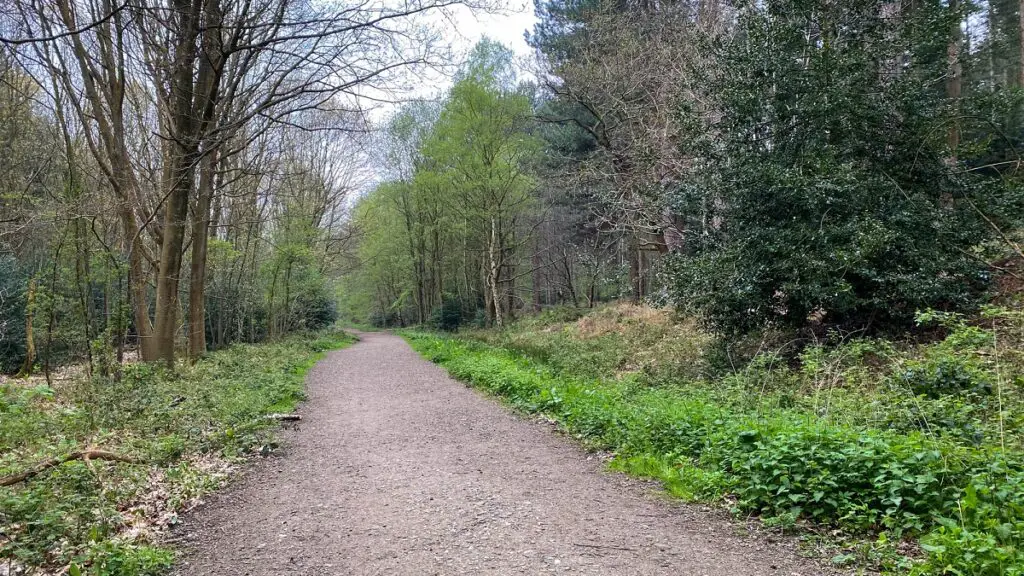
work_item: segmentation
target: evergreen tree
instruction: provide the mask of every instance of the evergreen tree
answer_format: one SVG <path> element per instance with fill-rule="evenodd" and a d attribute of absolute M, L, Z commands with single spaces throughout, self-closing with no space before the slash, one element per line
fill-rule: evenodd
<path fill-rule="evenodd" d="M 690 183 L 676 197 L 680 211 L 705 210 L 709 228 L 693 238 L 694 257 L 676 259 L 672 271 L 679 303 L 703 313 L 714 326 L 729 331 L 742 331 L 773 323 L 800 327 L 815 319 L 831 325 L 864 327 L 907 322 L 919 308 L 967 309 L 987 281 L 986 265 L 968 252 L 986 238 L 991 230 L 979 213 L 995 205 L 1005 187 L 988 176 L 967 172 L 950 146 L 959 114 L 959 102 L 948 96 L 939 80 L 951 77 L 948 47 L 962 15 L 937 1 L 919 2 L 901 12 L 874 1 L 779 0 L 741 5 L 735 36 L 721 48 L 717 68 L 707 75 L 719 98 L 713 122 L 694 124 L 693 156 L 703 159 L 693 167 Z"/>

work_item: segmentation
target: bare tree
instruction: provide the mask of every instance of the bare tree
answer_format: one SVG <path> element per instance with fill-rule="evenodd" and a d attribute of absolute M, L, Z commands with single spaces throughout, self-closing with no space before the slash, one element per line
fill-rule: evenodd
<path fill-rule="evenodd" d="M 403 80 L 404 69 L 434 62 L 440 50 L 435 32 L 416 17 L 464 3 L 446 0 L 420 0 L 398 3 L 341 2 L 319 6 L 282 0 L 140 0 L 136 2 L 60 0 L 16 0 L 21 37 L 7 40 L 32 47 L 18 52 L 41 74 L 56 79 L 73 104 L 90 149 L 116 196 L 128 259 L 134 320 L 143 359 L 173 362 L 178 329 L 179 290 L 186 246 L 191 243 L 189 350 L 192 358 L 205 351 L 204 298 L 206 248 L 219 164 L 267 130 L 289 125 L 301 130 L 320 128 L 303 125 L 303 111 L 330 109 L 357 110 L 367 94 L 385 93 Z M 148 139 L 147 133 L 157 136 L 156 145 L 136 145 Z M 149 281 L 156 287 L 151 307 Z M 360 130 L 358 121 L 344 129 Z M 228 142 L 235 150 L 223 150 Z"/>
<path fill-rule="evenodd" d="M 593 204 L 595 224 L 599 229 L 620 231 L 629 238 L 629 259 L 634 298 L 639 299 L 645 294 L 646 252 L 664 252 L 682 250 L 681 221 L 665 203 L 665 191 L 678 183 L 686 168 L 688 159 L 681 153 L 678 106 L 697 97 L 688 83 L 695 60 L 693 46 L 698 41 L 697 22 L 703 18 L 703 28 L 718 30 L 722 10 L 717 2 L 702 2 L 696 11 L 686 3 L 643 3 L 626 7 L 614 2 L 604 2 L 584 12 L 577 42 L 570 56 L 549 62 L 546 86 L 563 101 L 572 104 L 577 113 L 571 115 L 543 114 L 541 120 L 573 124 L 587 132 L 597 144 L 597 152 L 579 164 L 576 186 L 599 192 L 600 201 Z"/>

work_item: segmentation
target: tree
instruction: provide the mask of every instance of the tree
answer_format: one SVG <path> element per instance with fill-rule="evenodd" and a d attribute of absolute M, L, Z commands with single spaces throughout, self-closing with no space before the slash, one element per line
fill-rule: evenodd
<path fill-rule="evenodd" d="M 956 7 L 922 2 L 892 18 L 879 19 L 878 4 L 867 0 L 841 3 L 793 1 L 742 5 L 736 34 L 722 49 L 720 68 L 707 73 L 720 115 L 695 125 L 690 155 L 704 159 L 691 169 L 692 184 L 683 188 L 675 201 L 694 210 L 703 205 L 717 225 L 699 238 L 694 258 L 677 257 L 673 272 L 678 303 L 704 314 L 714 326 L 729 331 L 749 330 L 770 323 L 801 327 L 812 321 L 857 328 L 906 323 L 918 308 L 968 308 L 984 285 L 985 265 L 969 252 L 990 233 L 976 208 L 993 206 L 1007 188 L 987 177 L 965 171 L 949 158 L 955 145 L 941 129 L 955 121 L 957 96 L 931 82 L 950 71 L 948 46 L 955 38 Z"/>
<path fill-rule="evenodd" d="M 17 51 L 40 77 L 48 77 L 52 102 L 67 102 L 81 127 L 89 151 L 115 196 L 132 291 L 133 323 L 144 359 L 173 362 L 179 324 L 178 313 L 186 246 L 191 246 L 188 332 L 190 356 L 197 357 L 205 348 L 205 271 L 212 210 L 217 201 L 220 165 L 258 139 L 261 132 L 285 125 L 301 126 L 304 111 L 322 108 L 348 108 L 361 91 L 378 91 L 400 80 L 403 69 L 432 61 L 436 45 L 434 31 L 417 23 L 416 16 L 454 4 L 444 0 L 419 0 L 396 5 L 356 3 L 324 6 L 280 0 L 239 1 L 225 0 L 150 2 L 129 5 L 106 1 L 79 5 L 71 0 L 18 1 L 15 5 L 21 37 L 14 43 L 31 48 Z"/>
<path fill-rule="evenodd" d="M 428 322 L 433 318 L 464 318 L 472 310 L 481 311 L 481 320 L 501 327 L 521 304 L 516 291 L 516 281 L 535 272 L 522 264 L 534 261 L 534 233 L 541 221 L 534 174 L 540 141 L 532 132 L 531 102 L 526 87 L 517 85 L 509 50 L 487 40 L 478 44 L 457 76 L 455 84 L 439 105 L 420 103 L 405 106 L 388 121 L 378 146 L 389 177 L 359 203 L 351 223 L 358 240 L 358 255 L 347 285 L 361 295 L 349 299 L 352 315 L 384 325 Z"/>
<path fill-rule="evenodd" d="M 531 115 L 530 100 L 510 87 L 510 53 L 499 45 L 484 40 L 475 48 L 463 73 L 452 89 L 431 137 L 424 146 L 424 156 L 432 162 L 431 169 L 442 173 L 453 192 L 453 208 L 478 246 L 482 246 L 486 309 L 495 326 L 503 326 L 514 277 L 514 255 L 527 242 L 519 227 L 533 200 L 534 183 L 529 170 L 530 157 L 538 150 L 538 142 L 523 130 Z"/>
<path fill-rule="evenodd" d="M 705 54 L 695 54 L 700 11 L 683 2 L 550 1 L 539 5 L 540 22 L 531 40 L 544 55 L 550 68 L 544 83 L 563 105 L 542 109 L 541 120 L 565 125 L 570 124 L 587 132 L 596 145 L 591 153 L 576 164 L 578 186 L 598 198 L 591 205 L 602 229 L 624 235 L 624 256 L 629 264 L 633 298 L 636 302 L 649 294 L 648 273 L 654 255 L 683 250 L 682 233 L 687 215 L 675 213 L 666 193 L 678 184 L 688 161 L 679 142 L 682 127 L 676 110 L 686 100 L 699 100 L 699 92 L 689 72 Z M 705 9 L 705 17 L 718 10 Z"/>

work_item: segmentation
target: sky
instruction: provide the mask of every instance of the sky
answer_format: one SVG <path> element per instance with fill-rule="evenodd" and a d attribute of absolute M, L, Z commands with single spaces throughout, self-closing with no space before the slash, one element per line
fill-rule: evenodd
<path fill-rule="evenodd" d="M 455 10 L 455 23 L 446 30 L 450 41 L 456 49 L 462 48 L 465 52 L 485 36 L 497 41 L 512 49 L 518 56 L 529 57 L 532 53 L 524 38 L 524 32 L 532 29 L 536 21 L 532 1 L 514 0 L 505 3 L 507 7 L 499 14 L 473 14 L 468 8 L 460 7 Z"/>
<path fill-rule="evenodd" d="M 385 94 L 377 91 L 366 91 L 375 98 L 363 101 L 361 105 L 374 123 L 386 120 L 399 105 L 399 101 L 410 99 L 434 99 L 443 94 L 452 84 L 452 76 L 458 64 L 465 60 L 472 48 L 484 37 L 499 42 L 512 50 L 521 76 L 527 78 L 532 76 L 530 63 L 535 55 L 526 42 L 525 33 L 532 30 L 536 20 L 532 0 L 509 0 L 503 3 L 504 8 L 496 12 L 475 12 L 464 6 L 457 6 L 446 9 L 443 15 L 439 12 L 431 12 L 426 24 L 439 33 L 441 43 L 449 46 L 453 56 L 445 70 L 430 68 L 420 68 L 409 71 L 410 77 L 403 83 L 408 85 Z"/>
<path fill-rule="evenodd" d="M 450 45 L 453 55 L 451 64 L 457 65 L 463 61 L 475 45 L 484 37 L 499 42 L 512 50 L 522 78 L 528 78 L 532 75 L 534 53 L 525 40 L 525 31 L 532 31 L 536 20 L 532 0 L 506 0 L 503 11 L 490 13 L 474 12 L 464 6 L 458 6 L 448 10 L 446 18 L 434 13 L 430 26 L 441 33 L 441 42 Z M 380 126 L 401 106 L 400 101 L 412 99 L 434 99 L 440 97 L 453 84 L 452 75 L 457 66 L 451 66 L 447 70 L 421 69 L 412 74 L 412 90 L 405 88 L 389 93 L 373 93 L 374 99 L 361 102 L 360 106 L 365 110 L 372 124 Z M 362 192 L 372 188 L 373 184 L 385 178 L 384 171 L 371 159 L 368 167 L 369 173 L 365 174 L 367 186 Z"/>

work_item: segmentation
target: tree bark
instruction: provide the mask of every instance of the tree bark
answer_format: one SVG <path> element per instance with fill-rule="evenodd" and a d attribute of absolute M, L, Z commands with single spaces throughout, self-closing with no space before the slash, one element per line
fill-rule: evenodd
<path fill-rule="evenodd" d="M 188 160 L 178 159 L 179 168 L 172 171 L 171 192 L 165 205 L 165 215 L 163 225 L 163 240 L 157 283 L 154 339 L 158 357 L 166 362 L 169 366 L 173 366 L 175 355 L 175 337 L 177 329 L 177 308 L 181 266 L 187 216 L 188 202 L 192 188 L 194 173 L 193 168 L 187 164 Z"/>
<path fill-rule="evenodd" d="M 1024 0 L 1020 0 L 1018 4 L 1018 20 L 1019 32 L 1018 30 L 1020 44 L 1019 51 L 1020 60 L 1018 70 L 1018 87 L 1024 88 Z"/>
<path fill-rule="evenodd" d="M 628 249 L 630 264 L 629 272 L 632 288 L 632 303 L 639 304 L 643 297 L 643 288 L 642 251 L 640 248 L 640 242 L 636 235 L 635 231 L 631 236 Z"/>
<path fill-rule="evenodd" d="M 175 47 L 168 102 L 172 141 L 163 188 L 166 192 L 162 233 L 161 257 L 158 271 L 155 322 L 155 337 L 158 356 L 172 366 L 174 362 L 178 299 L 184 240 L 188 223 L 189 203 L 196 187 L 195 175 L 201 140 L 215 114 L 217 97 L 224 57 L 221 40 L 221 18 L 219 0 L 209 0 L 202 8 L 205 19 L 202 35 L 202 53 L 197 47 L 200 31 L 200 4 L 184 0 L 174 0 L 175 32 Z M 209 219 L 207 207 L 203 220 Z M 194 71 L 198 61 L 198 74 Z"/>
<path fill-rule="evenodd" d="M 990 85 L 989 90 L 994 91 L 997 85 L 996 76 L 995 55 L 997 31 L 995 20 L 995 9 L 992 0 L 987 1 L 986 20 L 988 39 L 988 43 L 986 59 L 987 73 Z M 1024 0 L 1020 1 L 1024 5 Z"/>
<path fill-rule="evenodd" d="M 215 148 L 201 162 L 197 203 L 194 209 L 192 225 L 192 249 L 189 294 L 189 321 L 188 352 L 190 361 L 194 363 L 206 352 L 205 305 L 205 290 L 209 234 L 211 218 L 210 210 L 214 193 L 214 180 L 218 162 L 218 153 Z"/>
<path fill-rule="evenodd" d="M 541 266 L 542 262 L 540 254 L 539 240 L 531 256 L 532 276 L 532 306 L 534 312 L 540 312 L 542 308 L 541 297 L 541 289 L 543 282 L 543 277 L 541 273 Z"/>
<path fill-rule="evenodd" d="M 489 267 L 488 282 L 491 292 L 491 299 L 493 303 L 494 315 L 494 324 L 499 329 L 503 327 L 502 307 L 501 298 L 498 290 L 500 269 L 500 265 L 497 254 L 498 232 L 496 218 L 492 216 L 491 221 L 491 233 L 489 247 Z"/>

